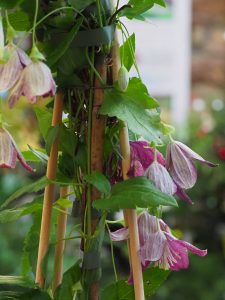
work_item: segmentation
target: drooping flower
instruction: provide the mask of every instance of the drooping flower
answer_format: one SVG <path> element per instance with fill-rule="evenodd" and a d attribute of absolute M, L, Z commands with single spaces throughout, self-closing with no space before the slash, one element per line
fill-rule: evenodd
<path fill-rule="evenodd" d="M 15 168 L 16 166 L 16 160 L 18 159 L 24 168 L 31 172 L 34 170 L 26 163 L 26 162 L 19 149 L 18 149 L 16 144 L 13 138 L 10 134 L 5 128 L 1 127 L 0 128 L 0 168 Z"/>
<path fill-rule="evenodd" d="M 208 165 L 211 167 L 215 167 L 216 165 L 206 160 L 182 143 L 177 141 L 173 141 L 175 142 L 169 144 L 167 148 L 166 165 L 173 179 L 178 186 L 182 189 L 188 189 L 194 186 L 196 182 L 197 178 L 197 170 L 192 160 L 196 160 Z"/>
<path fill-rule="evenodd" d="M 171 231 L 167 225 L 164 221 L 156 217 L 151 215 L 145 211 L 138 218 L 138 227 L 140 246 L 140 251 L 139 251 L 142 270 L 145 271 L 150 265 L 157 266 L 162 269 L 176 271 L 188 268 L 189 264 L 188 251 L 190 251 L 199 256 L 203 256 L 207 255 L 207 250 L 202 250 L 198 248 L 187 242 L 178 239 L 172 235 Z M 120 241 L 128 238 L 129 233 L 127 228 L 123 228 L 110 234 L 112 241 Z M 132 274 L 131 272 L 127 283 L 133 284 Z"/>
<path fill-rule="evenodd" d="M 4 52 L 8 54 L 9 58 L 4 64 L 0 64 L 0 91 L 6 91 L 12 88 L 18 80 L 20 78 L 22 71 L 25 67 L 31 63 L 31 60 L 23 50 L 15 46 L 15 45 L 11 43 L 4 47 Z"/>
<path fill-rule="evenodd" d="M 47 65 L 40 61 L 35 60 L 25 67 L 22 72 L 20 78 L 16 84 L 10 92 L 9 99 L 9 106 L 12 108 L 21 96 L 25 96 L 30 103 L 35 103 L 38 97 L 44 97 L 53 96 L 56 91 L 56 85 L 52 77 L 51 71 Z"/>
<path fill-rule="evenodd" d="M 175 194 L 177 190 L 177 187 L 173 181 L 170 175 L 164 166 L 160 164 L 156 161 L 154 161 L 146 170 L 144 175 L 148 178 L 153 181 L 156 187 L 163 192 L 171 196 Z"/>

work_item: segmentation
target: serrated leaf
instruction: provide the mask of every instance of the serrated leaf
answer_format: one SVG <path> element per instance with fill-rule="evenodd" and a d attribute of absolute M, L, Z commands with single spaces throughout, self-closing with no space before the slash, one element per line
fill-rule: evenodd
<path fill-rule="evenodd" d="M 20 188 L 4 201 L 5 202 L 1 205 L 0 209 L 2 209 L 4 208 L 14 200 L 26 193 L 28 193 L 37 192 L 43 189 L 49 182 L 48 178 L 45 175 L 38 180 L 29 184 L 27 184 L 24 186 Z"/>
<path fill-rule="evenodd" d="M 137 177 L 130 179 L 117 184 L 112 187 L 111 193 L 110 197 L 97 200 L 92 204 L 94 208 L 102 210 L 116 211 L 120 209 L 133 208 L 139 207 L 142 208 L 155 207 L 160 205 L 165 206 L 173 206 L 177 207 L 177 203 L 174 197 L 173 197 L 161 192 L 160 190 L 156 188 L 150 180 L 145 177 Z"/>
<path fill-rule="evenodd" d="M 132 285 L 128 285 L 126 281 L 125 280 L 121 280 L 108 286 L 102 291 L 101 298 L 103 300 L 133 300 L 135 299 L 134 292 L 134 288 Z"/>
<path fill-rule="evenodd" d="M 76 284 L 81 280 L 81 270 L 80 265 L 81 261 L 79 260 L 70 268 L 63 274 L 63 277 L 62 282 L 57 288 L 54 295 L 54 300 L 60 300 L 64 299 L 69 300 L 73 300 L 74 298 L 74 294 L 76 293 L 76 289 L 74 289 L 75 286 L 79 287 L 80 286 Z"/>
<path fill-rule="evenodd" d="M 47 61 L 49 66 L 53 66 L 64 54 L 69 47 L 77 33 L 83 21 L 83 17 L 77 19 L 75 26 L 72 28 L 70 32 L 69 31 L 63 41 L 61 41 L 57 48 L 52 52 L 50 56 L 48 56 Z"/>
<path fill-rule="evenodd" d="M 36 107 L 35 109 L 35 113 L 38 121 L 38 126 L 43 137 L 46 141 L 48 131 L 51 126 L 52 120 L 52 112 L 48 110 L 45 108 Z"/>
<path fill-rule="evenodd" d="M 162 284 L 167 278 L 169 276 L 170 272 L 169 270 L 165 270 L 153 267 L 151 267 L 146 270 L 143 275 L 144 286 L 145 294 L 146 298 L 148 298 L 154 294 L 159 289 Z"/>
<path fill-rule="evenodd" d="M 109 180 L 101 173 L 97 171 L 93 172 L 89 175 L 84 176 L 84 179 L 89 183 L 96 187 L 100 192 L 106 195 L 110 193 L 110 189 L 111 189 Z"/>
<path fill-rule="evenodd" d="M 125 66 L 128 71 L 130 71 L 131 68 L 134 63 L 135 55 L 135 34 L 133 33 L 123 44 L 120 48 L 120 55 L 121 63 Z"/>
<path fill-rule="evenodd" d="M 110 116 L 111 117 L 116 117 L 121 120 L 127 123 L 129 129 L 133 132 L 141 136 L 147 140 L 151 140 L 159 144 L 161 143 L 160 135 L 161 137 L 161 123 L 159 114 L 155 111 L 144 109 L 141 104 L 137 104 L 138 100 L 130 101 L 130 97 L 123 96 L 121 92 L 120 92 L 115 89 L 111 89 L 106 91 L 105 90 L 105 95 L 103 104 L 100 110 L 101 114 Z"/>

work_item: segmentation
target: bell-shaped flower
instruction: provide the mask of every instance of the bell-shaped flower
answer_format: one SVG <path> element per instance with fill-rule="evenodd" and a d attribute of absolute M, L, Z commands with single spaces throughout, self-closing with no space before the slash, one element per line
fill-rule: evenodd
<path fill-rule="evenodd" d="M 182 189 L 188 189 L 194 186 L 196 182 L 197 178 L 197 170 L 192 160 L 196 160 L 208 165 L 211 167 L 215 167 L 216 165 L 206 160 L 192 150 L 181 142 L 174 141 L 174 142 L 169 144 L 167 147 L 166 165 L 173 179 L 178 186 Z"/>
<path fill-rule="evenodd" d="M 142 264 L 147 267 L 151 263 L 152 263 L 162 269 L 169 269 L 175 271 L 188 268 L 189 265 L 188 250 L 199 256 L 203 256 L 207 255 L 207 250 L 202 250 L 198 248 L 187 242 L 180 240 L 173 236 L 169 228 L 166 223 L 159 219 L 154 216 L 152 216 L 146 212 L 139 216 L 138 222 L 140 240 L 144 238 L 144 242 L 141 247 L 140 252 Z M 145 226 L 141 225 L 144 223 L 147 225 Z"/>
<path fill-rule="evenodd" d="M 162 269 L 176 271 L 188 268 L 189 263 L 188 250 L 199 256 L 203 256 L 207 255 L 207 250 L 202 250 L 198 248 L 187 242 L 178 239 L 174 237 L 166 223 L 163 220 L 159 219 L 155 216 L 150 215 L 149 213 L 145 211 L 138 218 L 138 227 L 140 246 L 139 255 L 140 253 L 140 261 L 142 266 L 142 270 L 145 271 L 150 265 L 157 266 Z M 127 228 L 123 228 L 109 234 L 113 241 L 119 241 L 124 240 L 129 238 L 129 232 Z M 133 283 L 132 273 L 131 271 L 128 281 L 129 285 Z"/>
<path fill-rule="evenodd" d="M 158 161 L 154 161 L 147 169 L 144 174 L 148 179 L 152 180 L 157 188 L 163 192 L 171 196 L 175 194 L 177 190 L 177 188 L 170 175 L 165 167 L 157 162 Z"/>
<path fill-rule="evenodd" d="M 52 77 L 51 71 L 47 65 L 40 61 L 34 60 L 28 65 L 24 68 L 21 74 L 20 78 L 16 84 L 10 92 L 9 99 L 9 106 L 12 108 L 21 96 L 25 96 L 30 103 L 35 103 L 38 97 L 44 97 L 53 96 L 56 91 L 56 85 Z"/>
<path fill-rule="evenodd" d="M 31 172 L 34 170 L 26 163 L 26 162 L 19 149 L 18 149 L 16 144 L 13 138 L 10 134 L 5 128 L 1 127 L 0 128 L 0 168 L 15 168 L 17 159 L 18 159 L 24 168 Z"/>
<path fill-rule="evenodd" d="M 31 60 L 23 50 L 17 47 L 13 44 L 9 44 L 4 48 L 4 52 L 9 56 L 9 58 L 4 64 L 0 64 L 0 91 L 6 91 L 12 88 L 18 80 L 22 74 L 23 69 L 32 62 L 31 61 Z"/>

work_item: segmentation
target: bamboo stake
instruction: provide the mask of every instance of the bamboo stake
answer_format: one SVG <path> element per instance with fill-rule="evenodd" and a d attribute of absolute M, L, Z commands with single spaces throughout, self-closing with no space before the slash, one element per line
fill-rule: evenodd
<path fill-rule="evenodd" d="M 63 262 L 63 256 L 65 245 L 65 239 L 64 241 L 66 231 L 67 217 L 67 209 L 61 207 L 62 212 L 59 212 L 57 223 L 57 244 L 55 249 L 54 266 L 54 275 L 52 287 L 53 291 L 54 292 L 58 286 L 59 284 L 60 286 L 62 278 Z M 69 192 L 69 188 L 70 187 L 66 186 L 60 188 L 60 198 L 66 198 Z"/>
<path fill-rule="evenodd" d="M 141 264 L 139 254 L 140 245 L 137 221 L 137 215 L 135 209 L 124 209 L 124 217 L 126 225 L 129 229 L 129 248 L 130 264 L 133 276 L 134 284 L 135 300 L 144 300 L 145 298 L 144 294 L 143 277 Z M 130 168 L 130 149 L 128 129 L 124 122 L 123 127 L 120 131 L 120 145 L 122 157 L 123 157 L 122 162 L 122 169 L 123 179 L 125 180 L 129 179 L 127 174 Z M 113 67 L 113 79 L 114 81 L 118 79 L 118 73 L 119 51 L 118 44 L 116 38 L 115 39 L 116 41 L 112 51 Z"/>
<path fill-rule="evenodd" d="M 39 243 L 38 255 L 36 273 L 36 282 L 40 287 L 44 287 L 44 277 L 42 273 L 41 266 L 43 259 L 47 253 L 49 241 L 51 220 L 53 199 L 54 197 L 54 184 L 50 184 L 46 186 L 44 194 L 44 198 L 42 216 Z M 46 174 L 47 178 L 51 180 L 54 180 L 56 176 L 57 164 L 58 150 L 59 138 L 56 138 L 52 145 L 48 162 Z M 61 123 L 62 119 L 63 99 L 63 93 L 58 93 L 55 98 L 54 105 L 52 121 L 52 126 L 56 126 L 56 125 Z"/>

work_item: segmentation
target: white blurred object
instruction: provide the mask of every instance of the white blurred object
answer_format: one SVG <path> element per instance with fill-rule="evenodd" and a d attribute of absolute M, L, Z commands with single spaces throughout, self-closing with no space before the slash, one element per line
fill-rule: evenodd
<path fill-rule="evenodd" d="M 203 112 L 205 109 L 205 103 L 204 99 L 198 98 L 197 98 L 193 100 L 192 105 L 193 110 L 197 112 Z"/>
<path fill-rule="evenodd" d="M 212 105 L 213 110 L 217 111 L 221 111 L 224 107 L 224 102 L 220 99 L 215 99 L 213 100 L 211 105 Z"/>
<path fill-rule="evenodd" d="M 162 8 L 157 5 L 147 13 L 148 23 L 136 20 L 128 21 L 124 21 L 131 35 L 134 31 L 136 35 L 136 55 L 138 64 L 143 81 L 148 86 L 150 93 L 156 97 L 167 97 L 171 98 L 171 113 L 172 121 L 181 128 L 185 127 L 190 107 L 191 47 L 191 26 L 192 0 L 187 0 L 183 1 L 179 0 L 170 0 L 166 9 Z"/>

